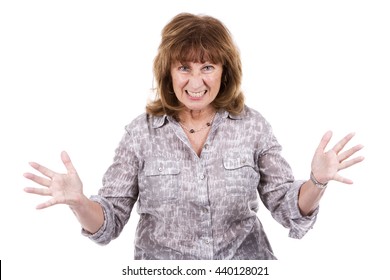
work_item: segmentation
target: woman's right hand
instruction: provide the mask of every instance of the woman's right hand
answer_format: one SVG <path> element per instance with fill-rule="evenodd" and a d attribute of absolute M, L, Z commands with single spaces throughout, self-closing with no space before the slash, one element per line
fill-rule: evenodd
<path fill-rule="evenodd" d="M 44 196 L 51 196 L 50 200 L 40 204 L 35 208 L 39 209 L 43 209 L 58 204 L 64 204 L 68 205 L 72 208 L 78 208 L 85 197 L 83 193 L 83 185 L 71 161 L 69 155 L 65 152 L 61 152 L 61 159 L 66 168 L 67 172 L 66 174 L 61 174 L 53 171 L 35 162 L 30 162 L 30 165 L 44 176 L 40 176 L 30 173 L 25 173 L 24 177 L 44 187 L 45 188 L 40 188 L 28 187 L 24 189 L 25 192 Z"/>

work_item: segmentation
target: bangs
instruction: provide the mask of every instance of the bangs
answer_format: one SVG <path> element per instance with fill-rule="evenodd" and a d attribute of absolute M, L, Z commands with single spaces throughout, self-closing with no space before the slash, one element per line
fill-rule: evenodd
<path fill-rule="evenodd" d="M 203 63 L 208 62 L 215 64 L 219 63 L 223 64 L 223 60 L 221 52 L 221 48 L 217 48 L 214 43 L 210 42 L 206 39 L 198 38 L 189 38 L 171 47 L 170 51 L 171 55 L 171 61 L 178 61 L 182 63 L 187 62 Z"/>

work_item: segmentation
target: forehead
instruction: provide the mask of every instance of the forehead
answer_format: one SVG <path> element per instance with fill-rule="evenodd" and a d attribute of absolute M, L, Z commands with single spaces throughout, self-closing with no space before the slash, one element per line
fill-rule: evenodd
<path fill-rule="evenodd" d="M 206 46 L 200 42 L 195 42 L 187 41 L 171 49 L 171 61 L 178 61 L 182 63 L 187 62 L 203 63 L 208 62 L 216 64 L 218 63 L 222 63 L 221 49 L 218 50 L 210 46 Z"/>

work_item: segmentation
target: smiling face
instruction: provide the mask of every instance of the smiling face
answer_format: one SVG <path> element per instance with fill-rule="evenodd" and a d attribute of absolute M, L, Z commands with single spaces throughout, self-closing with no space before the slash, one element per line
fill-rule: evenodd
<path fill-rule="evenodd" d="M 191 62 L 186 63 L 174 62 L 171 66 L 171 73 L 173 89 L 176 96 L 180 103 L 184 105 L 187 110 L 196 111 L 201 111 L 212 108 L 211 104 L 218 94 L 219 92 L 221 83 L 223 68 L 221 64 L 216 64 L 208 62 L 201 63 Z"/>

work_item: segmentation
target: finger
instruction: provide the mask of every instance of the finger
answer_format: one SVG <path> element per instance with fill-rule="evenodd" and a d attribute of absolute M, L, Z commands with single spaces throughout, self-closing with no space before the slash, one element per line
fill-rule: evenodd
<path fill-rule="evenodd" d="M 36 206 L 36 209 L 41 210 L 39 209 L 44 209 L 50 207 L 59 203 L 56 198 L 53 198 L 49 200 Z"/>
<path fill-rule="evenodd" d="M 40 185 L 47 187 L 49 187 L 52 181 L 45 178 L 41 177 L 31 173 L 24 173 L 23 176 L 28 179 Z"/>
<path fill-rule="evenodd" d="M 334 151 L 338 154 L 352 138 L 355 134 L 356 133 L 350 133 L 347 135 L 341 140 L 333 147 L 333 151 Z"/>
<path fill-rule="evenodd" d="M 35 162 L 31 162 L 29 163 L 31 167 L 32 167 L 44 175 L 50 178 L 52 178 L 55 174 L 56 173 L 51 170 Z"/>
<path fill-rule="evenodd" d="M 54 197 L 45 202 L 40 204 L 35 208 L 39 209 L 43 209 L 46 208 L 59 204 L 66 204 L 67 202 L 65 197 Z"/>
<path fill-rule="evenodd" d="M 61 154 L 61 159 L 66 168 L 69 174 L 70 173 L 77 173 L 69 156 L 67 153 L 68 152 L 63 151 Z"/>
<path fill-rule="evenodd" d="M 358 145 L 342 153 L 338 156 L 339 162 L 341 162 L 347 159 L 354 154 L 360 150 L 365 146 L 362 145 Z"/>
<path fill-rule="evenodd" d="M 327 131 L 323 136 L 317 148 L 316 153 L 324 153 L 325 150 L 332 136 L 332 131 Z"/>
<path fill-rule="evenodd" d="M 358 163 L 364 160 L 364 157 L 363 156 L 359 156 L 359 157 L 354 158 L 350 160 L 342 162 L 339 166 L 339 170 L 345 169 Z"/>
<path fill-rule="evenodd" d="M 338 174 L 337 173 L 333 179 L 334 180 L 342 183 L 349 184 L 353 184 L 353 181 L 347 178 L 343 177 Z"/>
<path fill-rule="evenodd" d="M 23 189 L 25 190 L 24 191 L 28 193 L 44 196 L 49 196 L 51 195 L 51 191 L 49 189 L 45 188 L 39 188 L 27 187 Z"/>

